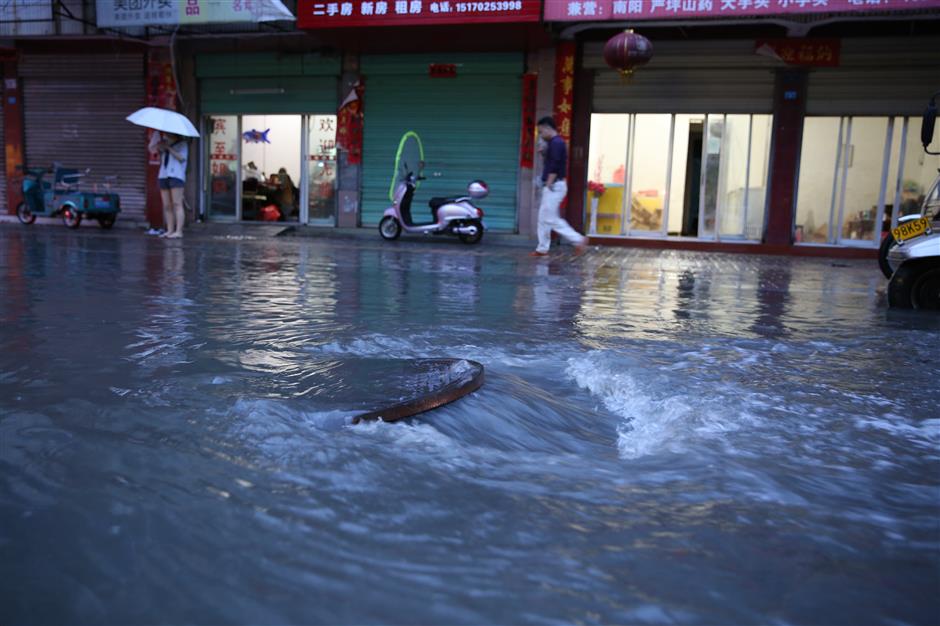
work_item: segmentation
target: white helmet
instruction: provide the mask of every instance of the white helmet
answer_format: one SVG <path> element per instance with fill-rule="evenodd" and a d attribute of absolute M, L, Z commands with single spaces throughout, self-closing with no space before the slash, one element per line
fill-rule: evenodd
<path fill-rule="evenodd" d="M 480 199 L 485 197 L 489 194 L 489 189 L 486 183 L 482 180 L 477 179 L 470 182 L 467 189 L 470 196 L 475 199 Z"/>

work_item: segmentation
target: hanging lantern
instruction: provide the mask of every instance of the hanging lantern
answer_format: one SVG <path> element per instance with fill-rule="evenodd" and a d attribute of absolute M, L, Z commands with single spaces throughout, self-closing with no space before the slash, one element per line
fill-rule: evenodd
<path fill-rule="evenodd" d="M 604 59 L 609 66 L 619 71 L 624 80 L 629 80 L 632 76 L 634 69 L 647 63 L 651 59 L 653 50 L 651 42 L 645 37 L 636 33 L 631 28 L 612 37 L 604 46 Z"/>

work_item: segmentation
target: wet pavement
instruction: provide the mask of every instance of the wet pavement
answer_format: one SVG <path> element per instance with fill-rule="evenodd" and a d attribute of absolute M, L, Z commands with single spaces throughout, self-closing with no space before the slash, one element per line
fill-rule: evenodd
<path fill-rule="evenodd" d="M 0 624 L 92 623 L 803 624 L 936 624 L 940 609 L 940 438 L 937 380 L 940 363 L 940 317 L 886 311 L 883 280 L 874 261 L 781 258 L 668 251 L 600 249 L 575 259 L 566 247 L 541 260 L 516 247 L 436 242 L 202 236 L 168 242 L 131 233 L 0 226 Z M 406 387 L 399 359 L 449 357 L 477 360 L 486 367 L 486 385 L 469 397 L 405 422 L 350 425 L 352 415 Z"/>

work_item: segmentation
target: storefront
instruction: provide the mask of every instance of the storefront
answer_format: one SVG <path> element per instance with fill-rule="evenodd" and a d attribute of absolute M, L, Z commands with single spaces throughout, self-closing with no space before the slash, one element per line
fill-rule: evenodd
<path fill-rule="evenodd" d="M 940 161 L 923 153 L 919 142 L 920 114 L 937 85 L 936 29 L 917 28 L 918 16 L 910 10 L 938 10 L 936 0 L 908 2 L 883 1 L 880 15 L 853 16 L 846 26 L 830 16 L 817 16 L 827 28 L 818 36 L 791 36 L 812 30 L 809 14 L 834 11 L 857 13 L 861 4 L 831 0 L 823 4 L 774 3 L 759 7 L 751 3 L 688 3 L 546 0 L 545 15 L 561 38 L 575 38 L 581 54 L 577 86 L 585 96 L 576 100 L 572 154 L 587 156 L 583 171 L 573 166 L 568 220 L 582 224 L 598 243 L 746 250 L 756 243 L 771 252 L 822 253 L 819 246 L 840 247 L 848 254 L 871 255 L 900 213 L 913 210 L 929 190 Z M 625 80 L 604 61 L 604 44 L 623 27 L 632 27 L 653 41 L 653 59 Z M 909 37 L 872 36 L 891 10 L 890 19 L 910 19 Z"/>
<path fill-rule="evenodd" d="M 340 57 L 316 54 L 258 53 L 201 54 L 195 59 L 203 137 L 201 160 L 201 213 L 212 221 L 279 221 L 334 227 L 337 217 L 336 183 L 337 179 L 336 115 L 339 99 Z"/>
<path fill-rule="evenodd" d="M 130 52 L 73 54 L 28 52 L 21 53 L 17 69 L 22 82 L 26 163 L 30 167 L 49 167 L 58 162 L 65 167 L 89 171 L 80 182 L 84 188 L 116 191 L 121 197 L 122 220 L 143 220 L 146 200 L 146 152 L 140 148 L 145 145 L 144 130 L 127 122 L 124 117 L 141 107 L 145 98 L 144 77 L 145 67 L 143 54 Z"/>
<path fill-rule="evenodd" d="M 358 208 L 355 224 L 365 228 L 375 228 L 390 203 L 390 191 L 398 145 L 405 132 L 416 132 L 424 146 L 426 165 L 413 214 L 416 221 L 427 221 L 432 215 L 426 203 L 431 197 L 461 195 L 473 179 L 485 179 L 491 191 L 483 204 L 488 229 L 516 233 L 520 228 L 521 205 L 529 202 L 531 169 L 520 168 L 523 145 L 523 78 L 528 70 L 528 55 L 541 45 L 550 46 L 550 39 L 537 27 L 542 3 L 536 0 L 485 3 L 356 1 L 338 4 L 336 11 L 316 2 L 301 0 L 297 7 L 298 25 L 343 51 L 351 71 L 343 77 L 349 82 L 359 81 L 364 114 L 361 138 L 361 161 L 355 164 L 358 185 L 346 192 L 354 198 L 347 204 Z"/>
<path fill-rule="evenodd" d="M 732 240 L 760 241 L 765 221 L 773 105 L 773 73 L 766 58 L 753 55 L 752 44 L 746 41 L 668 42 L 656 42 L 656 65 L 640 71 L 628 85 L 603 63 L 602 43 L 586 43 L 582 62 L 594 75 L 588 163 L 585 226 L 590 235 L 637 237 L 687 237 L 711 241 Z"/>
<path fill-rule="evenodd" d="M 921 144 L 921 116 L 930 96 L 940 88 L 940 68 L 937 61 L 940 37 L 910 37 L 902 39 L 846 39 L 842 41 L 839 68 L 815 68 L 808 76 L 806 116 L 804 120 L 793 238 L 796 244 L 874 247 L 897 222 L 898 216 L 918 211 L 940 168 L 940 156 L 926 155 Z"/>
<path fill-rule="evenodd" d="M 517 227 L 517 184 L 520 143 L 521 107 L 521 88 L 524 60 L 522 53 L 443 53 L 434 55 L 364 55 L 361 60 L 361 70 L 366 82 L 366 116 L 364 128 L 361 226 L 376 226 L 389 202 L 389 189 L 397 148 L 403 133 L 414 131 L 422 138 L 427 160 L 427 179 L 421 187 L 421 197 L 448 196 L 464 193 L 468 182 L 475 179 L 485 179 L 491 191 L 485 203 L 487 225 L 490 229 L 513 232 Z M 435 78 L 428 69 L 435 66 L 452 68 L 456 75 Z M 417 220 L 430 219 L 430 210 L 414 207 Z"/>

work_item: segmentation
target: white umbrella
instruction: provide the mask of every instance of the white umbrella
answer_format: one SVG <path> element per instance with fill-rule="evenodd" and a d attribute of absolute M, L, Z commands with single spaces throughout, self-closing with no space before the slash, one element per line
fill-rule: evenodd
<path fill-rule="evenodd" d="M 199 133 L 190 121 L 183 115 L 174 111 L 153 107 L 145 107 L 126 117 L 127 120 L 137 125 L 165 132 L 188 137 L 200 137 Z"/>

